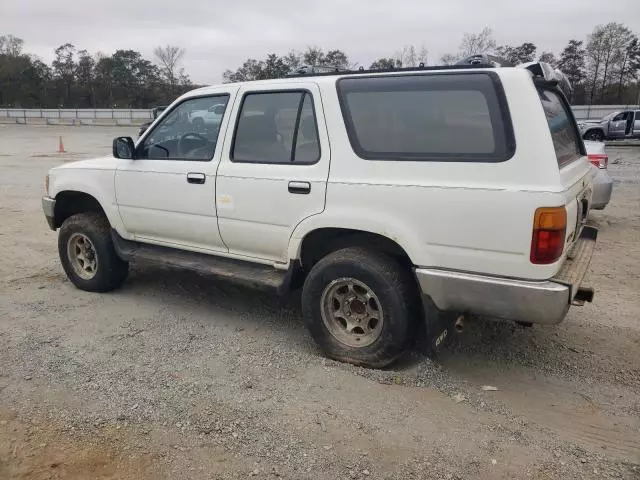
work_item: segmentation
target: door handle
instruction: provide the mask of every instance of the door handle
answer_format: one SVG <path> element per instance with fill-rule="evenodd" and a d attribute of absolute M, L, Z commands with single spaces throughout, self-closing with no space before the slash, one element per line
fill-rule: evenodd
<path fill-rule="evenodd" d="M 311 190 L 311 186 L 310 182 L 300 181 L 291 181 L 288 185 L 288 191 L 293 194 L 309 194 Z"/>
<path fill-rule="evenodd" d="M 187 181 L 188 183 L 197 184 L 204 184 L 206 178 L 205 174 L 201 173 L 195 173 L 191 172 L 187 174 Z"/>

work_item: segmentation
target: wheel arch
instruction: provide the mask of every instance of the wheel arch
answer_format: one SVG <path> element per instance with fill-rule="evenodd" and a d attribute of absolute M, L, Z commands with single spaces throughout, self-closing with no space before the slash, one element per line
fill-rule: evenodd
<path fill-rule="evenodd" d="M 379 232 L 357 228 L 335 227 L 320 227 L 308 231 L 296 242 L 297 246 L 293 247 L 292 252 L 296 252 L 294 258 L 299 261 L 304 271 L 308 272 L 315 263 L 328 254 L 339 249 L 351 247 L 363 247 L 384 253 L 398 260 L 402 264 L 410 267 L 414 265 L 406 249 L 395 240 Z"/>
<path fill-rule="evenodd" d="M 597 127 L 588 128 L 584 133 L 581 138 L 585 139 L 588 134 L 592 132 L 599 132 L 602 136 L 603 140 L 606 136 L 603 127 L 599 126 L 595 126 Z"/>
<path fill-rule="evenodd" d="M 85 192 L 74 190 L 64 190 L 57 193 L 55 197 L 56 202 L 54 212 L 54 227 L 59 228 L 66 219 L 73 215 L 86 212 L 94 212 L 102 215 L 109 220 L 108 216 L 98 199 L 92 195 Z"/>

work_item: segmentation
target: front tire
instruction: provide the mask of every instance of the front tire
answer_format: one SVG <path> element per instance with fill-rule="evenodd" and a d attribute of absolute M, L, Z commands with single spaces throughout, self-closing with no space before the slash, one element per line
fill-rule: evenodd
<path fill-rule="evenodd" d="M 601 142 L 604 141 L 604 135 L 602 131 L 600 130 L 591 130 L 587 132 L 586 132 L 583 139 L 588 140 Z"/>
<path fill-rule="evenodd" d="M 381 368 L 390 364 L 405 352 L 414 338 L 419 316 L 419 299 L 415 282 L 409 270 L 387 255 L 360 248 L 346 248 L 332 253 L 320 260 L 312 269 L 305 282 L 302 295 L 303 315 L 309 332 L 325 355 L 333 359 L 370 368 Z"/>
<path fill-rule="evenodd" d="M 93 212 L 87 212 L 71 216 L 64 221 L 59 231 L 58 246 L 60 260 L 69 280 L 79 289 L 92 292 L 107 292 L 119 287 L 124 281 L 128 274 L 128 263 L 120 259 L 116 253 L 111 239 L 109 222 L 103 215 Z"/>

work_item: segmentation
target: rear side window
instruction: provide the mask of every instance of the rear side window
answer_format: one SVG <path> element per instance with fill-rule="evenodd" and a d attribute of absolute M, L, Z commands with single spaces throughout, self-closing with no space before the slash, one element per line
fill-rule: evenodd
<path fill-rule="evenodd" d="M 244 97 L 237 123 L 232 149 L 231 160 L 235 162 L 282 164 L 296 164 L 309 165 L 317 162 L 320 157 L 320 149 L 317 125 L 311 93 L 304 91 L 250 92 Z"/>
<path fill-rule="evenodd" d="M 542 89 L 538 89 L 539 95 L 546 116 L 554 147 L 559 167 L 562 167 L 582 157 L 580 144 L 581 142 L 573 119 L 569 112 L 567 102 L 563 102 L 558 93 L 550 90 Z"/>
<path fill-rule="evenodd" d="M 515 148 L 509 115 L 497 78 L 488 73 L 473 74 L 403 75 L 351 78 L 344 78 L 338 81 L 337 87 L 346 127 L 352 147 L 359 157 L 372 160 L 463 161 L 494 162 L 504 161 L 511 157 Z"/>

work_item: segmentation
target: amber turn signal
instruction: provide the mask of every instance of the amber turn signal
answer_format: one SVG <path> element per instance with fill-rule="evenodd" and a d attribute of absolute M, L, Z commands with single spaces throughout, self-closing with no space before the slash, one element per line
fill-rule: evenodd
<path fill-rule="evenodd" d="M 567 213 L 565 207 L 543 207 L 535 210 L 530 258 L 530 261 L 535 264 L 549 264 L 554 262 L 561 257 L 564 249 L 567 223 Z"/>

